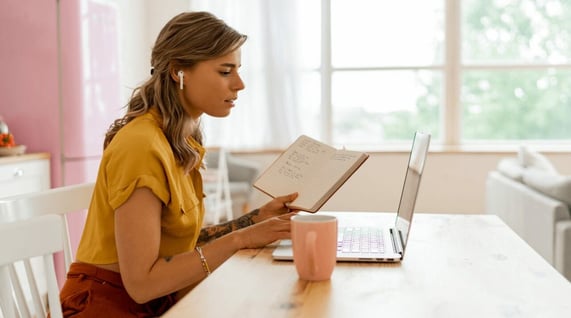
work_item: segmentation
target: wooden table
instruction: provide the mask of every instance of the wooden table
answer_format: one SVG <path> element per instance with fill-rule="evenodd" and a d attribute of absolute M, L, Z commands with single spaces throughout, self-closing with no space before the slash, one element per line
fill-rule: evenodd
<path fill-rule="evenodd" d="M 237 253 L 171 309 L 164 317 L 399 317 L 571 317 L 571 284 L 497 217 L 492 215 L 453 215 L 417 213 L 414 218 L 404 262 L 397 264 L 338 263 L 330 281 L 310 282 L 299 280 L 292 262 L 271 260 L 272 246 L 254 250 L 243 250 Z M 392 223 L 395 214 L 350 212 L 372 223 Z M 349 213 L 330 213 L 344 220 Z"/>

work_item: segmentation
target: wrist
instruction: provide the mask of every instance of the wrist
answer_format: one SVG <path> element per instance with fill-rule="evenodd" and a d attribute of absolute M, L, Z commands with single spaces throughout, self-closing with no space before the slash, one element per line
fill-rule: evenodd
<path fill-rule="evenodd" d="M 244 234 L 242 230 L 237 230 L 232 232 L 227 236 L 231 237 L 231 243 L 233 247 L 234 247 L 236 251 L 242 249 L 246 247 L 246 244 Z"/>

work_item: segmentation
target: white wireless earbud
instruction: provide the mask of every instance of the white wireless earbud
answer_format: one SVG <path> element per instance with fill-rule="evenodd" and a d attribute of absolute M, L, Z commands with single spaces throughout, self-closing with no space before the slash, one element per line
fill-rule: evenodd
<path fill-rule="evenodd" d="M 183 84 L 184 76 L 184 72 L 181 70 L 179 70 L 177 74 L 178 74 L 179 80 L 179 84 L 180 90 L 183 90 Z"/>

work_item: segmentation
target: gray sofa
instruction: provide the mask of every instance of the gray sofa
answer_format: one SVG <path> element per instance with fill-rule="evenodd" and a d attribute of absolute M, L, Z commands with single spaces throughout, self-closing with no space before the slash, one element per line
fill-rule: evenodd
<path fill-rule="evenodd" d="M 507 224 L 524 240 L 560 272 L 564 276 L 571 281 L 571 216 L 569 200 L 569 192 L 571 188 L 571 178 L 557 175 L 552 171 L 548 172 L 531 166 L 514 159 L 507 159 L 499 163 L 497 171 L 491 171 L 488 175 L 486 183 L 486 208 L 488 213 L 497 215 Z"/>

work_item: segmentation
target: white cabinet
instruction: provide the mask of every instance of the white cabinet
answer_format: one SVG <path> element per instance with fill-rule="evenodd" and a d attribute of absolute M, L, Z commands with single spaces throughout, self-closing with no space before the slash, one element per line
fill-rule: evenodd
<path fill-rule="evenodd" d="M 50 188 L 50 157 L 48 153 L 40 153 L 36 154 L 28 154 L 17 156 L 0 157 L 0 197 L 3 197 L 45 190 Z"/>
<path fill-rule="evenodd" d="M 50 189 L 50 157 L 49 153 L 38 153 L 36 154 L 28 154 L 13 156 L 0 157 L 0 198 L 10 196 Z M 11 298 L 9 286 L 5 285 L 7 283 L 6 273 L 2 272 L 0 275 L 0 303 L 6 303 L 6 299 Z M 31 264 L 34 274 L 37 278 L 45 275 L 42 266 L 41 259 L 32 259 Z M 23 264 L 19 262 L 15 268 L 20 281 L 27 281 Z M 9 214 L 5 214 L 0 209 L 0 222 L 7 222 L 15 220 Z M 45 281 L 41 279 L 38 282 L 38 288 L 42 294 L 46 294 L 47 289 Z M 31 295 L 28 290 L 24 290 L 24 296 L 31 302 Z M 0 318 L 8 318 L 3 316 L 1 309 L 0 312 Z"/>

